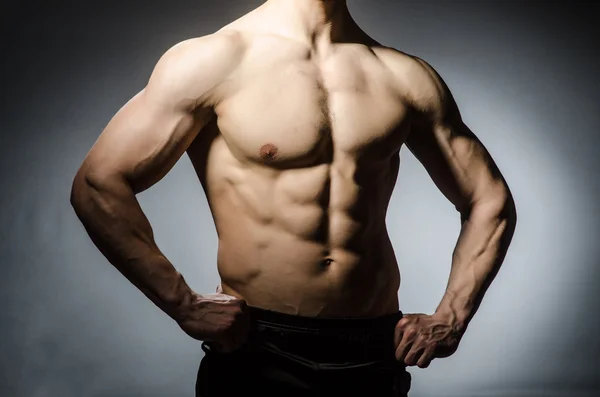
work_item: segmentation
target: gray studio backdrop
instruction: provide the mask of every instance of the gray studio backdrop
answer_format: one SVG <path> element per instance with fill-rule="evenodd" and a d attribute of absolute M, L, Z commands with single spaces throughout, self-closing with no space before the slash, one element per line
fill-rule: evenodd
<path fill-rule="evenodd" d="M 5 2 L 2 20 L 2 92 L 0 177 L 0 248 L 2 272 L 0 279 L 0 397 L 191 396 L 201 354 L 200 343 L 188 337 L 123 277 L 95 249 L 69 206 L 69 190 L 75 171 L 109 119 L 132 96 L 142 88 L 159 56 L 177 41 L 211 32 L 261 3 L 257 1 L 188 1 L 64 2 Z M 591 33 L 593 10 L 585 10 L 586 3 L 441 1 L 348 1 L 356 20 L 379 41 L 427 59 L 443 76 L 454 93 L 465 119 L 492 153 L 512 188 L 518 207 L 519 225 L 505 263 L 457 353 L 448 359 L 436 360 L 426 371 L 413 367 L 413 397 L 454 396 L 599 396 L 598 282 L 600 181 L 597 176 L 600 142 L 596 76 L 600 57 Z M 409 152 L 403 148 L 400 174 L 387 220 L 403 274 L 399 298 L 403 312 L 431 312 L 441 298 L 449 272 L 451 253 L 459 231 L 459 217 Z M 207 204 L 188 158 L 184 156 L 165 179 L 139 197 L 161 248 L 198 292 L 213 292 L 218 280 L 215 263 L 217 240 Z"/>

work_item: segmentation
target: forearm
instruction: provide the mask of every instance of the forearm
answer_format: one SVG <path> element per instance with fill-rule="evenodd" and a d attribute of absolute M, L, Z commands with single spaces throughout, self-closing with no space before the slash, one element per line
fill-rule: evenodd
<path fill-rule="evenodd" d="M 473 205 L 468 215 L 463 215 L 461 231 L 453 254 L 451 271 L 446 291 L 443 298 L 436 311 L 437 313 L 451 317 L 458 330 L 464 330 L 479 307 L 486 291 L 496 275 L 504 259 L 513 236 L 516 224 L 516 210 L 512 198 L 502 203 L 496 203 L 492 200 Z"/>
<path fill-rule="evenodd" d="M 176 320 L 180 309 L 192 299 L 192 292 L 181 275 L 165 257 L 155 243 L 151 226 L 143 212 L 130 186 L 124 179 L 116 177 L 95 180 L 79 175 L 74 179 L 71 201 L 76 213 L 94 243 L 110 263 L 162 310 Z"/>

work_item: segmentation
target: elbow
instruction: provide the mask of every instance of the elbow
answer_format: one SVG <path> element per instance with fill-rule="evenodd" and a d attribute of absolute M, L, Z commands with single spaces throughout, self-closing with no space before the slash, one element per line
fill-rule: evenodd
<path fill-rule="evenodd" d="M 514 231 L 517 223 L 517 213 L 516 204 L 511 192 L 507 185 L 503 184 L 500 188 L 495 189 L 491 192 L 475 202 L 468 207 L 468 211 L 464 212 L 462 216 L 467 218 L 473 213 L 489 218 L 499 219 L 501 221 L 505 224 L 507 229 Z"/>
<path fill-rule="evenodd" d="M 84 172 L 80 169 L 76 174 L 74 178 L 71 186 L 70 197 L 70 203 L 73 208 L 77 211 L 78 207 L 81 205 L 83 197 L 85 193 L 86 189 L 86 178 Z"/>
<path fill-rule="evenodd" d="M 73 180 L 70 193 L 70 201 L 71 207 L 80 218 L 82 215 L 89 206 L 90 200 L 92 193 L 93 186 L 89 177 L 88 173 L 80 169 L 76 174 Z"/>
<path fill-rule="evenodd" d="M 517 219 L 517 214 L 516 205 L 514 200 L 512 196 L 509 191 L 508 199 L 505 202 L 502 213 L 503 218 L 506 219 L 507 223 L 512 230 L 516 229 Z"/>
<path fill-rule="evenodd" d="M 507 224 L 514 229 L 516 225 L 517 221 L 517 213 L 515 201 L 511 191 L 505 181 L 500 196 L 501 199 L 499 208 L 500 212 L 500 217 L 506 220 Z"/>
<path fill-rule="evenodd" d="M 517 216 L 516 203 L 508 186 L 504 185 L 501 193 L 497 194 L 495 200 L 490 200 L 490 209 L 494 215 L 506 224 L 506 228 L 512 233 L 516 227 L 517 221 Z"/>
<path fill-rule="evenodd" d="M 112 178 L 102 173 L 94 172 L 87 168 L 82 167 L 76 174 L 72 183 L 70 195 L 70 203 L 76 214 L 81 219 L 91 210 L 95 207 L 102 192 L 108 190 L 111 185 L 110 181 Z"/>
<path fill-rule="evenodd" d="M 517 211 L 515 202 L 507 187 L 507 194 L 499 213 L 498 220 L 503 226 L 502 244 L 507 248 L 510 244 L 512 240 L 515 233 L 517 222 Z"/>

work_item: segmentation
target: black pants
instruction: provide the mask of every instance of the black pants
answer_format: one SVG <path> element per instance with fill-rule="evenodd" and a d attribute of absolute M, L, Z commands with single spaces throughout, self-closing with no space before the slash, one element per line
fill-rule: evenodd
<path fill-rule="evenodd" d="M 196 383 L 196 397 L 274 396 L 283 397 L 314 397 L 318 396 L 345 397 L 406 397 L 410 388 L 410 375 L 403 364 L 395 360 L 393 343 L 394 327 L 402 316 L 401 312 L 370 319 L 303 317 L 249 307 L 252 326 L 248 342 L 234 353 L 218 353 L 205 342 L 202 347 L 206 354 L 201 362 Z"/>

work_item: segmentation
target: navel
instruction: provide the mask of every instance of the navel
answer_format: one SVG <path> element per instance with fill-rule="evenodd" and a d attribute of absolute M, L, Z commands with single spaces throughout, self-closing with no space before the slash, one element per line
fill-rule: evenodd
<path fill-rule="evenodd" d="M 259 154 L 261 158 L 267 161 L 270 161 L 275 160 L 278 156 L 278 149 L 273 143 L 269 143 L 264 145 L 260 148 Z"/>
<path fill-rule="evenodd" d="M 329 258 L 325 258 L 321 263 L 321 267 L 322 269 L 326 269 L 330 267 L 332 264 L 333 263 L 333 259 Z"/>

